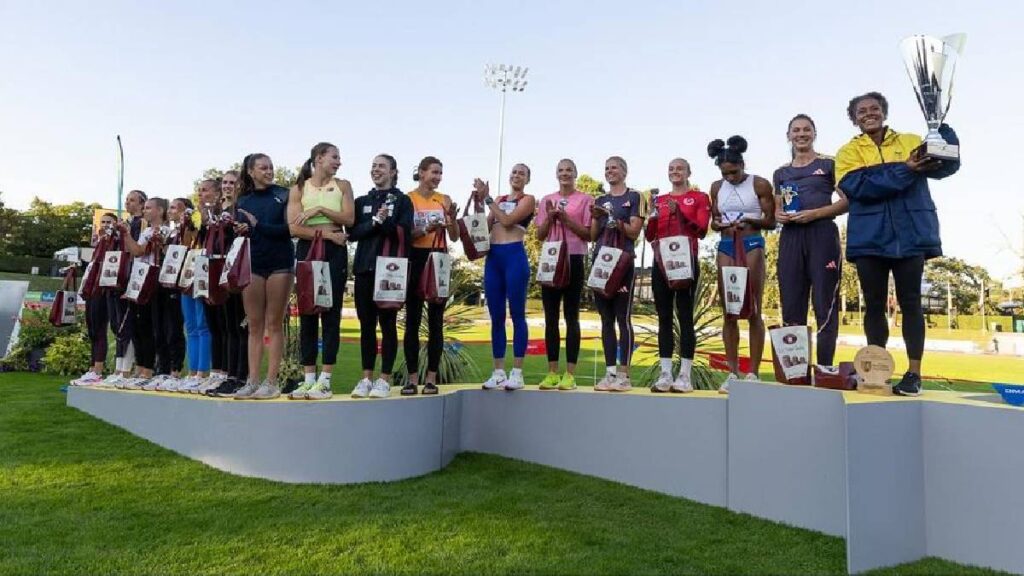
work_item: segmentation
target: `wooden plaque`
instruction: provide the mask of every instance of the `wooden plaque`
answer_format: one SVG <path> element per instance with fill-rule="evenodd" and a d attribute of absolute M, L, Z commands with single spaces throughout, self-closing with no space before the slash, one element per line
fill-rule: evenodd
<path fill-rule="evenodd" d="M 892 390 L 888 380 L 896 370 L 893 356 L 884 348 L 874 345 L 869 345 L 860 349 L 856 354 L 854 360 L 854 365 L 858 375 L 861 379 L 858 388 L 858 392 L 881 395 L 892 395 Z"/>

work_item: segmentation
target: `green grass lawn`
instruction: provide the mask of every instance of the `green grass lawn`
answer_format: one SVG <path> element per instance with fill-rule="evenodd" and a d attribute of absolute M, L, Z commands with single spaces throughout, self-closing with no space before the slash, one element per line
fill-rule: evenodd
<path fill-rule="evenodd" d="M 66 406 L 58 377 L 17 373 L 0 375 L 0 574 L 322 574 L 327 573 L 418 574 L 845 574 L 845 556 L 843 540 L 602 480 L 492 456 L 464 453 L 442 472 L 397 483 L 346 486 L 290 485 L 229 475 L 173 453 Z M 888 574 L 988 574 L 992 572 L 929 559 L 881 572 Z"/>
<path fill-rule="evenodd" d="M 63 282 L 63 278 L 51 277 L 47 276 L 6 272 L 0 272 L 0 281 L 29 281 L 29 291 L 54 291 L 59 290 Z"/>

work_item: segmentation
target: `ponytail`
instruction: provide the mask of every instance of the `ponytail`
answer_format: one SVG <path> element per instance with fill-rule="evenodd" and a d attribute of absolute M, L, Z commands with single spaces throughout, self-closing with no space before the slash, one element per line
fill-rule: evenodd
<path fill-rule="evenodd" d="M 295 184 L 301 194 L 305 183 L 313 174 L 315 160 L 319 157 L 336 148 L 333 144 L 326 142 L 320 142 L 314 146 L 311 150 L 309 158 L 303 163 L 299 171 Z"/>

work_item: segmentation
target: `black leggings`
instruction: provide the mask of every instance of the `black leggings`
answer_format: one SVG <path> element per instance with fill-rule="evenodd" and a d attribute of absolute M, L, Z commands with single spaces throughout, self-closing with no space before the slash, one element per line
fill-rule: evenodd
<path fill-rule="evenodd" d="M 835 223 L 829 220 L 819 220 L 807 225 L 786 225 L 781 232 L 777 265 L 777 275 L 780 293 L 783 321 L 787 325 L 806 325 L 808 310 L 808 298 L 812 299 L 817 328 L 817 363 L 832 366 L 838 333 L 839 315 L 839 285 L 841 277 L 842 260 L 839 233 Z"/>
<path fill-rule="evenodd" d="M 404 353 L 409 374 L 417 373 L 419 368 L 420 335 L 419 331 L 422 318 L 424 301 L 418 291 L 419 282 L 431 250 L 429 249 L 413 248 L 410 252 L 410 280 L 408 287 L 406 306 L 407 310 L 404 340 Z M 427 371 L 434 372 L 438 371 L 443 345 L 443 327 L 445 304 L 427 303 L 428 324 Z"/>
<path fill-rule="evenodd" d="M 211 369 L 220 372 L 226 372 L 228 368 L 228 348 L 225 305 L 212 306 L 204 301 L 204 312 L 211 338 Z"/>
<path fill-rule="evenodd" d="M 248 328 L 242 325 L 246 317 L 241 293 L 234 293 L 229 295 L 228 299 L 224 306 L 225 313 L 226 369 L 228 376 L 243 382 L 247 381 L 248 375 Z"/>
<path fill-rule="evenodd" d="M 332 287 L 332 307 L 323 314 L 300 315 L 300 363 L 304 366 L 315 366 L 318 353 L 318 323 L 322 329 L 323 341 L 323 350 L 322 361 L 324 365 L 335 365 L 340 344 L 340 328 L 342 303 L 347 275 L 347 262 L 348 256 L 347 247 L 324 241 L 325 257 L 329 264 Z M 307 240 L 299 240 L 297 248 L 297 260 L 305 260 L 312 243 Z"/>
<path fill-rule="evenodd" d="M 130 312 L 129 302 L 121 298 L 121 294 L 114 290 L 106 290 L 105 295 L 110 328 L 115 337 L 115 358 L 124 358 L 133 339 L 135 324 L 135 318 Z M 128 365 L 125 369 L 131 369 Z"/>
<path fill-rule="evenodd" d="M 623 284 L 625 291 L 620 290 L 613 299 L 607 299 L 598 294 L 594 295 L 595 305 L 601 317 L 602 344 L 606 366 L 615 366 L 617 361 L 624 367 L 628 368 L 635 340 L 633 327 L 631 321 L 631 311 L 633 299 L 633 285 L 634 271 L 632 267 L 628 272 Z M 616 324 L 618 328 L 618 337 L 616 333 Z"/>
<path fill-rule="evenodd" d="M 564 288 L 542 287 L 542 299 L 545 321 L 545 341 L 548 362 L 557 362 L 559 358 L 561 339 L 559 323 L 560 308 L 564 300 L 564 316 L 566 323 L 566 359 L 568 364 L 576 364 L 578 360 L 581 338 L 579 317 L 584 280 L 584 255 L 570 255 L 570 283 Z"/>
<path fill-rule="evenodd" d="M 375 274 L 371 271 L 355 275 L 355 306 L 360 325 L 360 345 L 363 370 L 372 371 L 375 366 L 377 354 L 377 340 L 376 336 L 378 321 L 381 329 L 381 350 L 382 356 L 381 373 L 388 375 L 392 373 L 398 349 L 397 326 L 397 310 L 379 310 L 373 298 Z"/>
<path fill-rule="evenodd" d="M 676 315 L 680 326 L 680 336 L 679 349 L 682 358 L 692 360 L 695 354 L 696 338 L 694 323 L 694 302 L 699 281 L 699 267 L 694 267 L 695 276 L 689 288 L 675 291 L 670 289 L 661 269 L 655 264 L 652 276 L 652 288 L 658 320 L 658 346 L 660 358 L 672 358 L 675 336 Z"/>
<path fill-rule="evenodd" d="M 155 373 L 160 374 L 169 374 L 182 371 L 185 353 L 184 322 L 179 291 L 159 286 L 157 290 L 149 304 L 151 310 L 156 356 Z"/>
<path fill-rule="evenodd" d="M 887 304 L 889 273 L 893 276 L 897 298 L 902 314 L 902 332 L 909 360 L 920 360 L 923 355 L 925 336 L 925 321 L 921 304 L 921 284 L 925 259 L 921 256 L 898 259 L 875 257 L 859 257 L 855 263 L 865 301 L 864 329 L 868 344 L 885 347 L 889 336 L 888 324 L 885 313 Z"/>
<path fill-rule="evenodd" d="M 106 296 L 101 294 L 85 301 L 87 333 L 91 343 L 91 363 L 105 362 L 108 349 L 108 338 L 107 333 L 109 320 L 108 316 L 107 301 Z"/>
<path fill-rule="evenodd" d="M 137 367 L 151 370 L 155 368 L 156 354 L 156 345 L 153 306 L 155 302 L 151 301 L 143 306 L 133 302 L 128 303 L 128 313 L 135 323 L 131 341 L 135 349 Z"/>

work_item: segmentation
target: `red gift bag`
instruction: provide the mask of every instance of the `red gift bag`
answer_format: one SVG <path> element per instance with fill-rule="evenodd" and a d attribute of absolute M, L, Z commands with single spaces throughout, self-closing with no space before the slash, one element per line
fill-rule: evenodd
<path fill-rule="evenodd" d="M 333 287 L 331 283 L 329 263 L 325 259 L 324 242 L 321 231 L 317 230 L 314 235 L 309 251 L 305 260 L 299 261 L 296 266 L 296 287 L 298 311 L 300 315 L 309 315 L 320 314 L 330 309 Z"/>
<path fill-rule="evenodd" d="M 427 303 L 444 304 L 449 296 L 449 291 L 451 275 L 451 260 L 443 230 L 438 230 L 435 234 L 433 249 L 429 254 L 420 277 L 418 293 Z"/>
<path fill-rule="evenodd" d="M 756 309 L 751 284 L 752 280 L 747 269 L 745 248 L 742 237 L 735 231 L 733 235 L 734 255 L 734 265 L 720 267 L 720 273 L 722 284 L 722 295 L 724 299 L 725 316 L 729 319 L 749 319 Z"/>
<path fill-rule="evenodd" d="M 57 327 L 75 324 L 76 320 L 75 316 L 77 305 L 78 294 L 75 289 L 75 267 L 72 265 L 66 270 L 61 290 L 57 290 L 50 312 L 49 320 L 52 325 Z"/>
<path fill-rule="evenodd" d="M 116 239 L 111 241 L 110 245 L 104 252 L 100 270 L 99 287 L 112 289 L 119 293 L 124 292 L 129 280 L 133 259 L 132 255 L 124 249 L 124 241 L 119 235 Z"/>
<path fill-rule="evenodd" d="M 678 205 L 674 205 L 665 217 L 659 214 L 659 218 L 666 218 L 664 228 L 658 223 L 659 237 L 651 243 L 654 254 L 655 262 L 667 282 L 669 289 L 674 290 L 688 289 L 693 281 L 696 262 L 689 237 L 683 233 L 683 217 Z"/>
<path fill-rule="evenodd" d="M 547 240 L 542 243 L 538 264 L 536 279 L 542 286 L 560 289 L 565 287 L 569 284 L 570 276 L 569 251 L 564 224 L 560 222 L 552 222 Z"/>
<path fill-rule="evenodd" d="M 471 202 L 477 210 L 472 214 L 467 213 L 471 203 L 468 202 L 464 209 L 463 217 L 458 220 L 459 234 L 464 251 L 468 259 L 472 261 L 486 256 L 489 252 L 490 240 L 490 233 L 486 216 L 477 202 Z"/>
<path fill-rule="evenodd" d="M 209 224 L 205 245 L 206 255 L 208 259 L 208 296 L 204 297 L 205 302 L 213 306 L 224 304 L 228 297 L 228 292 L 225 287 L 220 285 L 219 281 L 225 265 L 224 230 L 225 224 L 220 223 Z"/>
<path fill-rule="evenodd" d="M 587 284 L 598 295 L 606 299 L 611 299 L 615 297 L 623 286 L 627 275 L 634 265 L 634 256 L 623 249 L 624 245 L 623 233 L 616 229 L 606 229 L 603 234 L 603 243 L 594 258 Z"/>
<path fill-rule="evenodd" d="M 99 294 L 99 287 L 98 283 L 106 249 L 111 239 L 109 236 L 104 235 L 97 243 L 94 250 L 92 259 L 85 269 L 79 291 L 80 296 L 84 299 L 89 299 Z"/>
<path fill-rule="evenodd" d="M 776 326 L 769 327 L 768 331 L 772 349 L 774 374 L 777 382 L 796 385 L 811 385 L 812 354 L 811 349 L 811 330 L 809 326 Z"/>
<path fill-rule="evenodd" d="M 384 310 L 399 310 L 403 307 L 407 297 L 409 274 L 409 259 L 405 256 L 406 248 L 404 237 L 404 228 L 398 226 L 396 230 L 397 238 L 395 253 L 391 255 L 391 237 L 386 237 L 383 242 L 381 251 L 376 260 L 374 278 L 374 300 L 378 308 Z"/>
<path fill-rule="evenodd" d="M 251 281 L 251 268 L 249 239 L 244 236 L 239 236 L 234 239 L 227 255 L 225 265 L 219 283 L 230 292 L 237 293 L 242 291 Z"/>

